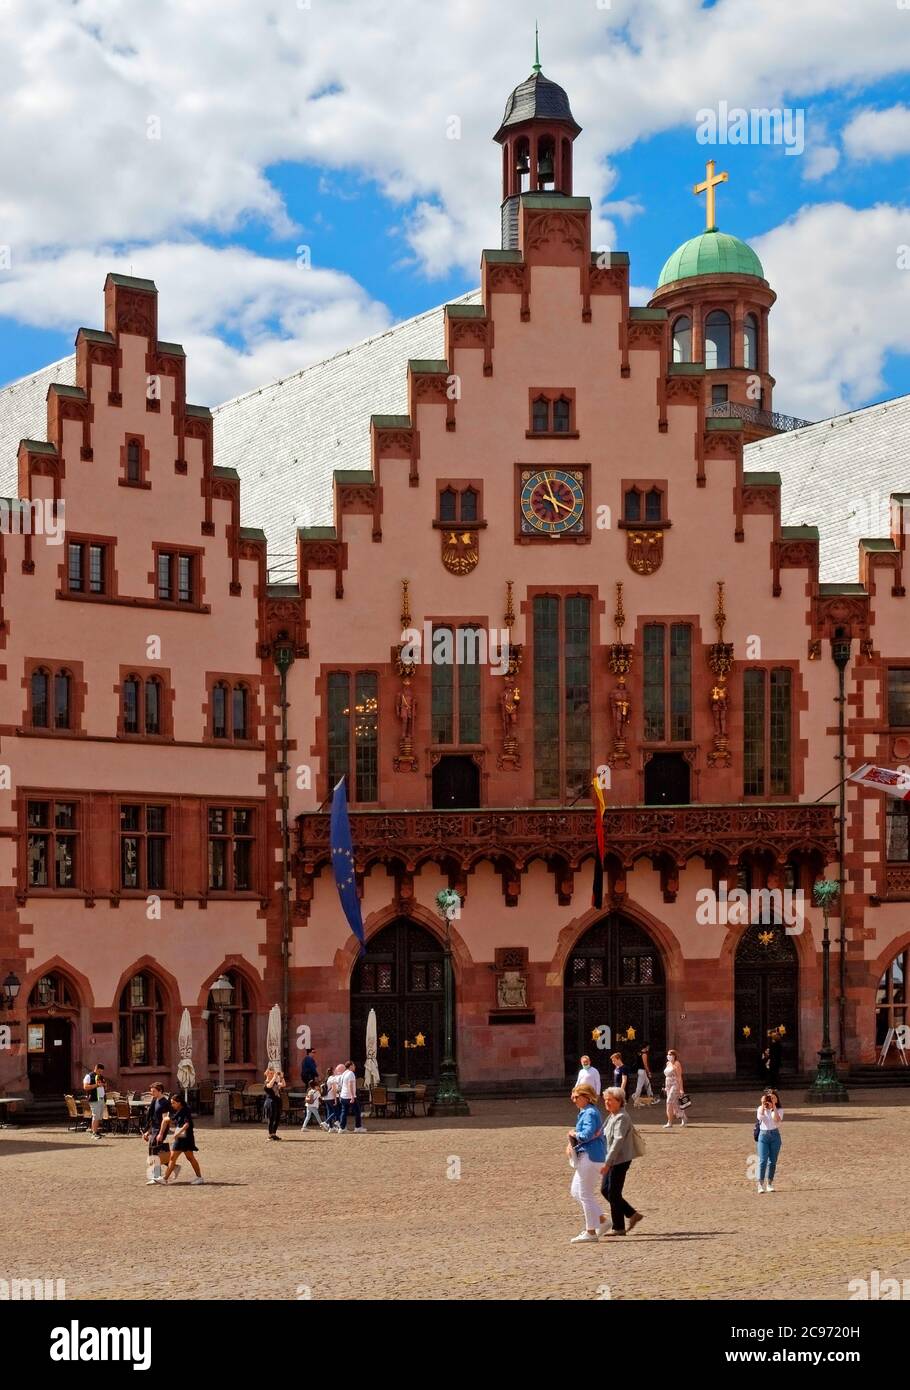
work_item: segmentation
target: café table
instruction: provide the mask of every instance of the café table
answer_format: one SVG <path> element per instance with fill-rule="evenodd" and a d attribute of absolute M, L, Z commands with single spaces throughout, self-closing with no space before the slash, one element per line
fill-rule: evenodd
<path fill-rule="evenodd" d="M 397 1117 L 414 1117 L 414 1099 L 416 1091 L 416 1087 L 412 1085 L 402 1085 L 389 1089 L 388 1094 L 395 1104 Z"/>
<path fill-rule="evenodd" d="M 0 1105 L 4 1106 L 17 1104 L 20 1098 L 16 1097 L 0 1097 Z M 4 1129 L 13 1127 L 4 1119 L 0 1120 L 0 1129 Z"/>

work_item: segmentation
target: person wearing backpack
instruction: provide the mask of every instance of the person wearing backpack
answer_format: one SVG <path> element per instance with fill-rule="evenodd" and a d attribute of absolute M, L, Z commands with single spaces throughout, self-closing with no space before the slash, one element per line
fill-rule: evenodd
<path fill-rule="evenodd" d="M 102 1063 L 96 1063 L 93 1069 L 86 1073 L 83 1079 L 83 1085 L 85 1096 L 88 1101 L 92 1116 L 91 1129 L 92 1137 L 99 1141 L 103 1136 L 103 1122 L 106 1116 L 106 1095 L 104 1069 Z"/>
<path fill-rule="evenodd" d="M 606 1236 L 626 1236 L 626 1219 L 629 1233 L 644 1217 L 628 1203 L 623 1194 L 624 1185 L 632 1160 L 643 1152 L 643 1146 L 626 1108 L 626 1097 L 621 1087 L 609 1087 L 603 1093 L 608 1115 L 604 1129 L 606 1152 L 604 1164 L 600 1171 L 603 1176 L 601 1191 L 610 1206 L 612 1229 L 605 1232 Z M 607 1219 L 601 1216 L 602 1224 Z"/>

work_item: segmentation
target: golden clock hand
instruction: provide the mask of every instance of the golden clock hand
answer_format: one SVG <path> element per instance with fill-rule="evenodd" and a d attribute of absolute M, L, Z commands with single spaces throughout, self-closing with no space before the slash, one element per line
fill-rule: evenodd
<path fill-rule="evenodd" d="M 549 478 L 546 480 L 548 497 L 555 510 L 561 507 L 563 509 L 571 512 L 573 508 L 564 503 L 559 502 L 553 493 Z"/>

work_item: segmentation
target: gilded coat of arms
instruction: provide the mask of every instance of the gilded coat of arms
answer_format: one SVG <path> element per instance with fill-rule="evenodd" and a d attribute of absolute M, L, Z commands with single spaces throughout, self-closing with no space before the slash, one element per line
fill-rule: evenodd
<path fill-rule="evenodd" d="M 647 575 L 654 573 L 660 567 L 663 557 L 663 530 L 627 530 L 627 560 L 631 569 L 638 574 Z"/>
<path fill-rule="evenodd" d="M 479 532 L 470 530 L 445 529 L 442 533 L 442 562 L 449 572 L 456 575 L 466 575 L 476 567 L 479 557 Z"/>

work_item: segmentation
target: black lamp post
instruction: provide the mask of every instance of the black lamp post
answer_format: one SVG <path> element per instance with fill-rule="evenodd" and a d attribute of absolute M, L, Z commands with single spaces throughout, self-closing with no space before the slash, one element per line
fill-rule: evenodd
<path fill-rule="evenodd" d="M 16 975 L 11 971 L 3 982 L 3 1001 L 6 1009 L 11 1011 L 13 1009 L 21 987 L 21 983 Z"/>
<path fill-rule="evenodd" d="M 807 1100 L 812 1102 L 835 1103 L 848 1101 L 849 1097 L 845 1087 L 838 1077 L 830 1037 L 830 942 L 828 918 L 831 904 L 839 895 L 838 883 L 822 878 L 814 884 L 813 897 L 815 902 L 822 910 L 824 923 L 822 948 L 823 954 L 823 1034 L 822 1045 L 818 1052 L 818 1063 L 816 1073 L 807 1093 Z"/>
<path fill-rule="evenodd" d="M 212 985 L 210 991 L 216 1009 L 219 1043 L 218 1053 L 219 1059 L 219 1084 L 216 1092 L 213 1121 L 216 1127 L 228 1127 L 230 1118 L 228 1096 L 224 1082 L 224 1026 L 226 1014 L 233 992 L 233 985 L 226 975 L 223 973 Z"/>
<path fill-rule="evenodd" d="M 440 1067 L 440 1075 L 435 1099 L 429 1109 L 431 1115 L 470 1115 L 470 1110 L 459 1089 L 454 1047 L 454 984 L 450 932 L 451 921 L 460 911 L 461 899 L 453 889 L 447 889 L 437 894 L 437 907 L 445 923 L 444 991 L 444 1049 Z"/>
<path fill-rule="evenodd" d="M 287 684 L 288 672 L 295 659 L 293 643 L 282 632 L 273 645 L 273 657 L 280 681 L 281 733 L 281 752 L 278 766 L 281 776 L 282 898 L 282 1045 L 283 1066 L 287 1074 L 290 1066 L 289 1045 L 289 976 L 291 939 L 290 922 L 290 869 L 288 763 L 288 713 Z"/>

